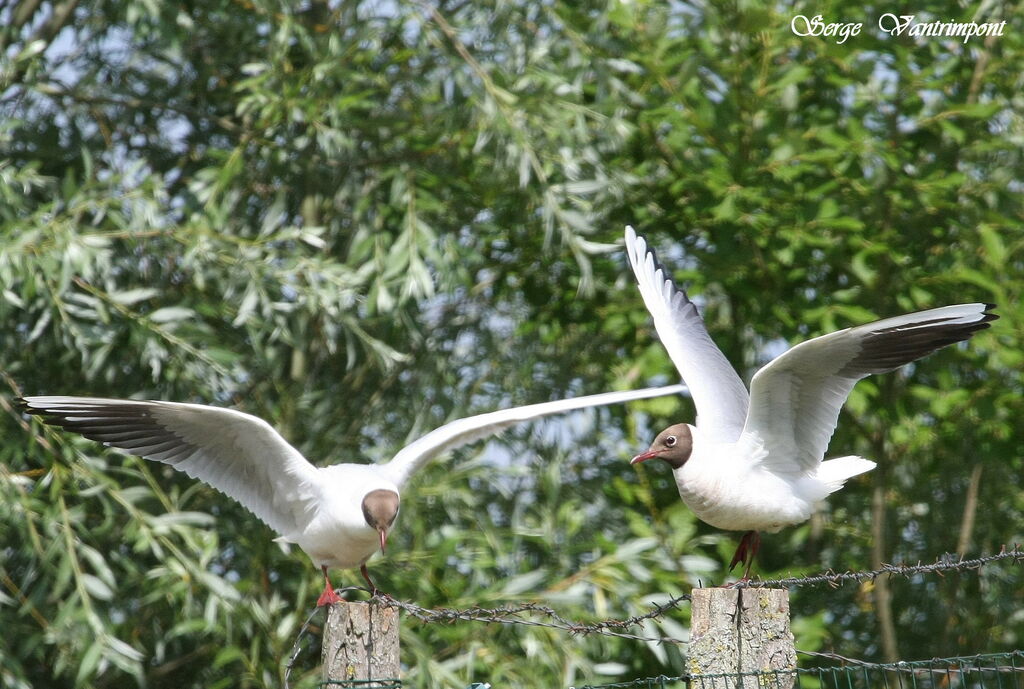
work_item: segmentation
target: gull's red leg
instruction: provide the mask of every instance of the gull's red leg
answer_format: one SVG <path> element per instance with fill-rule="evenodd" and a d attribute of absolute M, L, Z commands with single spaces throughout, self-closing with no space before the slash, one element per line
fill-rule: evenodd
<path fill-rule="evenodd" d="M 321 566 L 325 582 L 325 588 L 318 599 L 317 606 L 319 607 L 331 605 L 342 601 L 342 599 L 334 590 L 329 579 L 326 565 Z"/>
<path fill-rule="evenodd" d="M 749 580 L 750 576 L 750 573 L 754 559 L 760 547 L 761 539 L 759 532 L 755 531 L 750 531 L 750 537 L 749 554 L 744 573 L 743 580 Z"/>
<path fill-rule="evenodd" d="M 760 546 L 760 536 L 758 531 L 750 530 L 743 534 L 729 566 L 730 572 L 738 564 L 745 563 L 745 567 L 744 574 L 741 580 L 745 581 L 749 579 L 750 572 L 754 558 Z"/>
<path fill-rule="evenodd" d="M 365 562 L 360 568 L 361 573 L 368 585 L 372 596 L 380 595 L 381 593 L 375 585 L 370 578 Z"/>
<path fill-rule="evenodd" d="M 751 532 L 749 531 L 743 534 L 739 542 L 736 550 L 729 564 L 728 571 L 732 571 L 736 565 L 746 560 L 748 543 L 748 539 Z"/>

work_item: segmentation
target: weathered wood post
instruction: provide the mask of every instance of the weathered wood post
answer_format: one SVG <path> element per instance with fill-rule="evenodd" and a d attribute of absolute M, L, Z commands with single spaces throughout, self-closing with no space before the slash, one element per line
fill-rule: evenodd
<path fill-rule="evenodd" d="M 691 636 L 689 646 L 688 668 L 694 689 L 792 689 L 797 675 L 788 673 L 796 669 L 796 656 L 793 636 L 790 630 L 789 595 L 786 589 L 739 588 L 705 588 L 692 591 Z M 766 672 L 771 674 L 760 677 L 748 673 Z"/>
<path fill-rule="evenodd" d="M 330 605 L 323 636 L 322 649 L 322 671 L 325 682 L 335 686 L 358 686 L 364 689 L 390 689 L 400 677 L 399 654 L 399 621 L 397 609 L 385 607 L 376 601 L 362 602 L 343 602 Z M 366 682 L 375 679 L 375 684 Z M 355 681 L 359 684 L 347 684 Z"/>

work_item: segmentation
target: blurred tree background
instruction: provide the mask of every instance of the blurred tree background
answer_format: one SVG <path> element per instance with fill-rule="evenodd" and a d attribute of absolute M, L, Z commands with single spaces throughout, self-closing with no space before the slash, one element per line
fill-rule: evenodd
<path fill-rule="evenodd" d="M 701 305 L 713 336 L 746 378 L 787 343 L 879 317 L 961 301 L 995 301 L 1002 319 L 969 343 L 858 386 L 840 420 L 830 454 L 861 454 L 879 461 L 878 470 L 851 482 L 810 524 L 764 538 L 761 576 L 990 553 L 1024 539 L 1023 404 L 1024 170 L 1024 16 L 1019 2 L 961 4 L 923 0 L 912 7 L 921 20 L 1008 21 L 1003 37 L 962 41 L 881 35 L 874 24 L 887 5 L 626 2 L 366 2 L 0 0 L 0 625 L 0 687 L 279 687 L 293 640 L 317 593 L 318 577 L 303 554 L 283 554 L 256 518 L 200 483 L 26 421 L 10 405 L 16 394 L 92 394 L 231 404 L 267 419 L 315 462 L 384 461 L 407 440 L 455 416 L 572 395 L 674 382 L 675 372 L 656 338 L 618 243 L 625 223 L 635 224 Z M 539 601 L 577 620 L 629 616 L 699 583 L 720 583 L 736 538 L 698 523 L 680 502 L 667 467 L 626 464 L 664 424 L 693 418 L 688 400 L 654 400 L 531 425 L 436 461 L 412 486 L 386 558 L 370 563 L 383 590 L 431 608 Z M 1006 564 L 972 574 L 793 592 L 797 647 L 874 660 L 923 658 L 1024 648 L 1024 592 L 1018 568 Z M 683 672 L 683 649 L 527 627 L 418 624 L 402 626 L 407 685 L 554 687 Z M 792 15 L 821 13 L 827 21 L 863 21 L 864 31 L 843 44 L 790 32 Z M 646 631 L 686 638 L 686 609 L 649 624 Z M 300 657 L 299 686 L 314 684 L 316 658 Z"/>

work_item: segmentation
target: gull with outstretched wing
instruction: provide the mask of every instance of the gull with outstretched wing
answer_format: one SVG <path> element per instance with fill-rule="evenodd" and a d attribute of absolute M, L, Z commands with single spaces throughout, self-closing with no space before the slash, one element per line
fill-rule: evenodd
<path fill-rule="evenodd" d="M 365 564 L 378 549 L 383 550 L 400 508 L 400 492 L 415 471 L 440 453 L 498 433 L 511 425 L 569 411 L 679 393 L 686 387 L 676 385 L 628 391 L 612 392 L 529 405 L 482 414 L 450 422 L 412 442 L 385 464 L 343 463 L 316 468 L 263 419 L 232 409 L 185 403 L 63 396 L 28 396 L 18 400 L 24 412 L 40 416 L 44 422 L 153 461 L 161 462 L 203 481 L 242 504 L 281 536 L 281 540 L 299 545 L 321 569 L 326 583 L 317 605 L 328 605 L 340 600 L 329 581 L 327 567 L 359 568 L 372 593 L 377 593 Z"/>
<path fill-rule="evenodd" d="M 752 378 L 749 394 L 735 370 L 712 341 L 695 306 L 675 284 L 642 238 L 627 226 L 624 244 L 645 305 L 653 317 L 655 329 L 693 398 L 697 413 L 696 424 L 679 423 L 660 432 L 648 450 L 630 460 L 634 464 L 658 457 L 670 464 L 681 497 L 699 518 L 718 529 L 745 531 L 729 568 L 745 562 L 743 579 L 747 579 L 760 542 L 759 531 L 774 531 L 807 520 L 824 497 L 841 488 L 847 479 L 873 469 L 876 463 L 856 455 L 822 460 L 838 421 L 839 412 L 856 383 L 869 375 L 888 372 L 948 345 L 966 340 L 997 318 L 989 303 L 957 304 L 894 317 L 824 335 L 796 345 L 760 369 Z"/>

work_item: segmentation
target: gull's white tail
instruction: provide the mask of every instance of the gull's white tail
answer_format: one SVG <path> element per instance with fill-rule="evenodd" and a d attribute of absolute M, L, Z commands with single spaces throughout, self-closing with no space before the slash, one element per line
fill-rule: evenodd
<path fill-rule="evenodd" d="M 848 479 L 871 470 L 877 466 L 874 462 L 858 456 L 846 456 L 823 461 L 818 469 L 817 478 L 828 486 L 830 493 L 841 489 Z"/>

